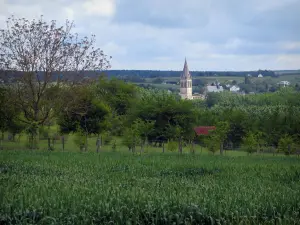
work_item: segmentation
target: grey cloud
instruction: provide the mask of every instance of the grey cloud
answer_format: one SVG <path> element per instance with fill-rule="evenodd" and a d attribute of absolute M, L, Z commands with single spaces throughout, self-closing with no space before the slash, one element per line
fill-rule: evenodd
<path fill-rule="evenodd" d="M 17 16 L 29 18 L 44 14 L 46 19 L 55 19 L 63 23 L 68 16 L 68 11 L 73 16 L 76 26 L 75 31 L 83 35 L 89 35 L 95 32 L 97 39 L 97 45 L 102 48 L 108 54 L 113 56 L 113 68 L 174 69 L 181 69 L 185 55 L 194 70 L 201 69 L 229 69 L 286 68 L 295 68 L 300 57 L 300 19 L 298 15 L 300 11 L 300 0 L 254 0 L 250 1 L 232 0 L 210 0 L 206 1 L 192 0 L 116 0 L 116 13 L 113 18 L 101 18 L 94 15 L 87 15 L 83 13 L 82 0 L 53 0 L 49 1 L 43 0 L 24 0 L 0 1 L 0 27 L 2 18 L 7 17 L 12 11 Z"/>
<path fill-rule="evenodd" d="M 257 40 L 264 40 L 268 41 L 279 40 L 289 40 L 291 41 L 300 40 L 300 15 L 299 17 L 300 9 L 300 1 L 292 3 L 278 9 L 271 10 L 259 15 L 255 18 L 253 18 L 249 24 L 250 26 L 255 27 L 256 31 L 262 35 L 255 36 Z"/>
<path fill-rule="evenodd" d="M 160 1 L 162 0 L 145 1 L 127 0 L 125 1 L 120 1 L 117 5 L 117 13 L 115 17 L 114 21 L 118 23 L 129 23 L 136 22 L 150 25 L 159 27 L 170 28 L 178 27 L 205 26 L 208 22 L 208 14 L 210 6 L 210 0 L 200 3 L 196 0 L 178 0 L 175 2 L 172 0 L 168 0 Z"/>

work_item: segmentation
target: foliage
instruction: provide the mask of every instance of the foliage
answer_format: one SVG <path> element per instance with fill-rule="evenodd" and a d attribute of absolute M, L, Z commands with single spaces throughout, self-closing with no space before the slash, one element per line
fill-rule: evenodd
<path fill-rule="evenodd" d="M 210 135 L 204 139 L 204 142 L 209 152 L 213 153 L 214 154 L 220 149 L 220 145 L 219 140 L 217 136 L 218 135 L 212 134 Z"/>
<path fill-rule="evenodd" d="M 254 133 L 250 132 L 243 138 L 243 146 L 246 151 L 251 154 L 251 153 L 255 153 L 253 152 L 257 151 L 258 146 L 258 142 L 256 136 L 255 137 Z"/>
<path fill-rule="evenodd" d="M 175 141 L 168 141 L 167 144 L 167 150 L 170 152 L 175 152 L 178 148 L 178 143 Z"/>
<path fill-rule="evenodd" d="M 82 132 L 77 132 L 75 135 L 73 140 L 76 145 L 80 150 L 81 151 L 83 151 L 85 147 L 87 144 L 87 140 L 84 133 Z M 85 150 L 87 150 L 86 148 Z"/>
<path fill-rule="evenodd" d="M 153 79 L 152 83 L 155 84 L 159 84 L 163 83 L 164 80 L 162 78 L 158 77 L 158 78 Z"/>
<path fill-rule="evenodd" d="M 285 153 L 287 155 L 289 155 L 293 153 L 294 149 L 294 141 L 292 137 L 288 135 L 284 135 L 284 136 L 280 138 L 278 145 L 278 150 Z"/>
<path fill-rule="evenodd" d="M 213 141 L 220 146 L 220 154 L 223 154 L 223 145 L 225 140 L 226 140 L 229 130 L 229 123 L 226 121 L 221 121 L 216 124 L 216 130 L 212 132 L 213 137 Z"/>
<path fill-rule="evenodd" d="M 19 108 L 23 115 L 23 121 L 29 124 L 33 122 L 42 125 L 53 116 L 52 111 L 60 95 L 60 84 L 63 80 L 62 76 L 57 76 L 57 84 L 53 83 L 56 74 L 66 71 L 75 71 L 79 73 L 86 70 L 95 70 L 100 71 L 109 68 L 109 62 L 101 49 L 94 47 L 95 41 L 95 36 L 80 39 L 78 34 L 72 34 L 73 23 L 67 20 L 65 26 L 58 26 L 56 21 L 46 22 L 42 17 L 37 20 L 28 20 L 24 18 L 16 18 L 13 16 L 8 19 L 6 28 L 0 31 L 0 67 L 5 71 L 17 71 L 21 73 L 16 82 L 10 87 L 12 95 L 11 101 Z"/>
<path fill-rule="evenodd" d="M 140 145 L 141 147 L 141 151 L 143 151 L 143 148 L 148 138 L 148 135 L 153 131 L 154 123 L 153 121 L 144 121 L 140 119 L 136 119 L 130 127 L 126 129 L 123 139 L 123 143 L 130 149 L 134 152 L 137 145 Z"/>
<path fill-rule="evenodd" d="M 116 142 L 114 139 L 112 146 L 112 151 L 115 152 L 117 147 Z"/>
<path fill-rule="evenodd" d="M 133 152 L 135 152 L 135 147 L 141 143 L 141 138 L 140 140 L 138 131 L 135 126 L 130 126 L 132 127 L 127 128 L 124 133 L 123 136 L 123 143 L 127 148 Z"/>
<path fill-rule="evenodd" d="M 104 145 L 110 144 L 113 139 L 113 138 L 112 134 L 108 131 L 105 131 L 101 133 L 103 144 L 106 144 Z"/>
<path fill-rule="evenodd" d="M 82 131 L 88 134 L 98 134 L 107 127 L 106 118 L 110 112 L 109 107 L 104 103 L 95 97 L 91 90 L 88 86 L 76 86 L 66 90 L 63 100 L 64 102 L 62 109 L 59 113 L 58 122 L 60 129 L 62 133 L 66 133 Z"/>
<path fill-rule="evenodd" d="M 20 121 L 20 115 L 21 113 L 19 107 L 18 109 L 14 103 L 13 105 L 12 99 L 11 92 L 9 88 L 5 87 L 0 87 L 0 128 L 1 132 L 8 131 L 13 135 L 13 138 L 16 134 L 20 134 L 25 129 L 26 125 Z"/>
<path fill-rule="evenodd" d="M 291 88 L 285 88 L 276 92 L 263 94 L 251 95 L 240 95 L 228 93 L 214 93 L 214 102 L 211 108 L 207 109 L 203 108 L 199 108 L 200 113 L 199 115 L 201 124 L 208 125 L 214 125 L 221 119 L 226 121 L 231 125 L 227 137 L 227 142 L 232 142 L 238 145 L 241 143 L 242 139 L 248 132 L 259 133 L 261 134 L 259 140 L 259 147 L 266 145 L 278 145 L 279 140 L 283 134 L 294 135 L 300 132 L 299 128 L 300 122 L 298 115 L 300 112 L 300 94 Z M 206 101 L 210 101 L 208 98 Z"/>
<path fill-rule="evenodd" d="M 154 121 L 154 127 L 153 132 L 148 134 L 148 139 L 151 141 L 157 140 L 158 141 L 166 141 L 175 137 L 175 128 L 178 127 L 180 128 L 180 136 L 187 139 L 190 138 L 193 133 L 193 128 L 196 118 L 196 114 L 193 107 L 192 103 L 189 101 L 181 100 L 176 96 L 163 91 L 141 90 L 140 95 L 139 101 L 136 102 L 135 106 L 131 112 L 129 116 L 129 123 L 133 123 L 134 120 L 138 118 L 144 121 Z"/>
<path fill-rule="evenodd" d="M 100 77 L 99 81 L 97 84 L 95 88 L 96 96 L 103 101 L 105 101 L 110 107 L 117 115 L 125 115 L 135 102 L 137 97 L 137 93 L 136 86 L 132 84 L 128 84 L 123 81 L 116 79 L 112 78 L 114 79 L 109 80 L 104 77 Z"/>

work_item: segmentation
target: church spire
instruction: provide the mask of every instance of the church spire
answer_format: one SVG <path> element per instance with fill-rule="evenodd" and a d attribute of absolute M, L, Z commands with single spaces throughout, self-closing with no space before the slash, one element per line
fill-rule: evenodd
<path fill-rule="evenodd" d="M 185 57 L 185 61 L 182 76 L 181 74 L 181 79 L 191 79 L 191 76 L 189 71 L 187 61 Z"/>

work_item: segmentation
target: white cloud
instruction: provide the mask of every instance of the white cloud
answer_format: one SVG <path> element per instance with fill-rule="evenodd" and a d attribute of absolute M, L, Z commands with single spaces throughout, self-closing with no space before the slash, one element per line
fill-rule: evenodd
<path fill-rule="evenodd" d="M 236 49 L 242 46 L 245 42 L 239 38 L 232 38 L 230 39 L 226 42 L 225 47 L 227 49 Z"/>
<path fill-rule="evenodd" d="M 280 68 L 287 68 L 300 69 L 300 54 L 282 54 L 277 56 L 275 62 L 274 60 L 274 64 Z"/>
<path fill-rule="evenodd" d="M 74 9 L 73 9 L 70 7 L 65 7 L 64 10 L 66 14 L 67 19 L 72 20 L 74 20 L 74 13 L 75 15 Z"/>
<path fill-rule="evenodd" d="M 121 46 L 113 42 L 109 42 L 102 47 L 106 54 L 112 56 L 121 56 L 119 55 L 123 56 L 127 54 L 127 48 L 123 46 Z"/>
<path fill-rule="evenodd" d="M 300 52 L 300 41 L 298 42 L 285 42 L 281 44 L 281 48 L 284 50 L 299 50 Z"/>
<path fill-rule="evenodd" d="M 85 0 L 85 3 L 84 1 L 83 6 L 87 13 L 91 15 L 101 16 L 110 17 L 114 15 L 115 13 L 116 8 L 116 4 L 114 0 Z"/>

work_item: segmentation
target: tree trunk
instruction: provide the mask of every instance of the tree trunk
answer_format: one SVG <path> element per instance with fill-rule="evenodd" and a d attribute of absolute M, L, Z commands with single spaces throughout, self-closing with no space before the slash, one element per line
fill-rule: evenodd
<path fill-rule="evenodd" d="M 162 148 L 164 154 L 165 151 L 165 146 L 163 141 Z"/>
<path fill-rule="evenodd" d="M 48 136 L 48 149 L 50 152 L 51 148 L 50 138 Z"/>
<path fill-rule="evenodd" d="M 144 150 L 144 143 L 142 141 L 140 151 L 140 156 Z"/>
<path fill-rule="evenodd" d="M 178 144 L 179 149 L 179 153 L 182 154 L 182 140 L 180 136 L 179 141 L 179 146 Z"/>
<path fill-rule="evenodd" d="M 101 146 L 97 145 L 96 152 L 99 153 L 100 147 Z"/>
<path fill-rule="evenodd" d="M 85 139 L 86 137 L 85 146 L 85 151 L 89 150 L 88 149 L 88 134 L 86 132 Z"/>
<path fill-rule="evenodd" d="M 63 135 L 62 137 L 62 148 L 63 152 L 65 148 L 65 139 Z"/>
<path fill-rule="evenodd" d="M 98 154 L 101 146 L 101 139 L 99 138 L 99 134 L 96 142 L 96 151 Z"/>
<path fill-rule="evenodd" d="M 195 150 L 194 141 L 192 141 L 192 153 L 195 154 Z"/>
<path fill-rule="evenodd" d="M 221 142 L 220 145 L 220 154 L 223 155 L 223 142 Z"/>

